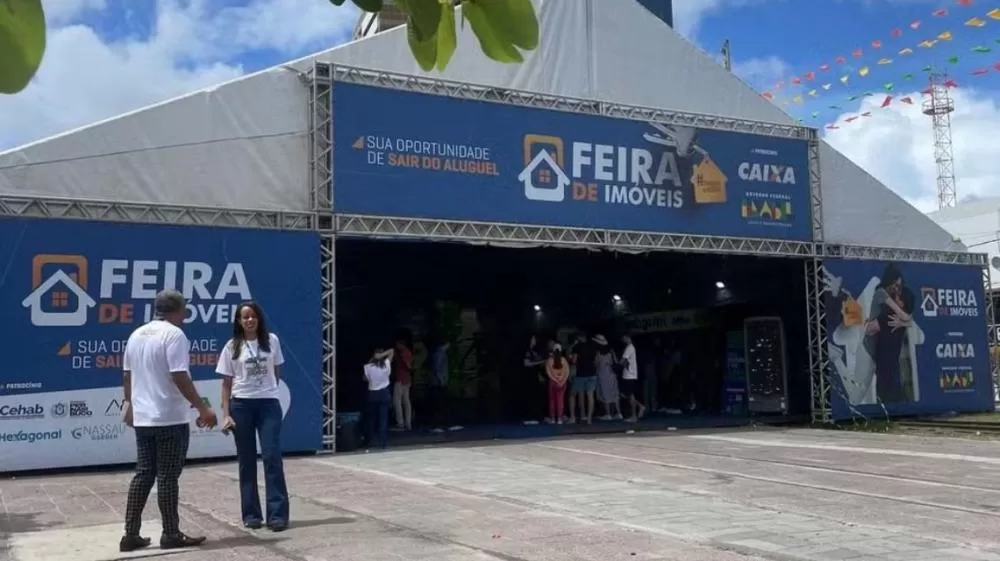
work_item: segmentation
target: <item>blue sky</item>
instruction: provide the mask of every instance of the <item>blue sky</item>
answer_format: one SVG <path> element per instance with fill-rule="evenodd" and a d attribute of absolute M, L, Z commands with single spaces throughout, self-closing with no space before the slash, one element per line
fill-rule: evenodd
<path fill-rule="evenodd" d="M 716 54 L 725 38 L 731 40 L 735 72 L 762 91 L 772 89 L 776 81 L 815 71 L 818 97 L 803 96 L 803 105 L 790 104 L 786 110 L 816 128 L 864 110 L 873 114 L 833 130 L 820 129 L 834 146 L 923 211 L 933 209 L 935 172 L 930 122 L 919 110 L 920 92 L 926 86 L 920 68 L 930 63 L 948 68 L 960 87 L 952 92 L 956 102 L 953 129 L 960 198 L 999 194 L 1000 172 L 994 170 L 993 138 L 1000 125 L 1000 73 L 990 66 L 1000 61 L 1000 21 L 986 18 L 985 13 L 1000 6 L 1000 0 L 976 0 L 967 8 L 953 0 L 674 0 L 677 30 L 711 54 Z M 17 96 L 0 96 L 0 150 L 36 140 L 201 89 L 348 41 L 359 12 L 349 4 L 336 9 L 326 0 L 43 0 L 49 21 L 48 51 L 41 70 L 29 88 Z M 917 104 L 879 109 L 888 82 L 899 96 L 910 95 Z M 849 87 L 840 84 L 841 68 L 823 74 L 820 63 L 832 64 L 837 55 L 848 57 Z M 949 30 L 954 38 L 927 49 L 917 47 L 918 42 Z M 856 74 L 861 64 L 850 55 L 854 48 L 863 48 L 870 73 L 865 79 Z M 982 29 L 963 25 L 973 15 L 988 21 Z M 987 76 L 973 77 L 968 74 L 977 67 L 991 68 Z M 980 55 L 970 50 L 980 45 L 998 50 Z M 876 65 L 877 55 L 893 58 L 892 65 Z M 937 7 L 950 10 L 945 18 L 930 15 Z M 877 94 L 867 99 L 847 99 L 867 91 Z M 915 51 L 906 58 L 897 52 L 906 45 Z M 918 32 L 907 27 L 915 19 L 923 22 Z M 883 48 L 874 52 L 871 41 L 883 40 Z M 894 27 L 905 31 L 902 38 L 891 37 Z M 948 64 L 947 57 L 958 55 L 959 64 Z M 903 79 L 907 71 L 915 75 L 913 82 Z M 886 157 L 886 147 L 892 147 L 893 157 Z M 831 83 L 828 93 L 820 86 Z"/>
<path fill-rule="evenodd" d="M 788 98 L 788 78 L 815 71 L 816 81 L 798 89 L 804 104 L 791 104 L 788 110 L 812 125 L 822 125 L 844 113 L 828 107 L 832 105 L 845 108 L 852 105 L 849 96 L 871 92 L 881 104 L 886 94 L 885 84 L 893 84 L 893 94 L 925 89 L 927 74 L 920 71 L 927 64 L 948 72 L 961 88 L 972 86 L 981 91 L 994 91 L 1000 87 L 1000 73 L 991 66 L 1000 60 L 1000 22 L 984 15 L 1000 3 L 975 0 L 971 6 L 961 6 L 954 0 L 941 0 L 937 2 L 839 1 L 816 2 L 777 0 L 765 4 L 755 3 L 710 14 L 702 20 L 696 39 L 705 49 L 717 50 L 725 39 L 731 40 L 735 70 L 745 69 L 744 77 L 761 91 L 771 91 Z M 930 48 L 918 47 L 922 40 L 935 38 L 941 32 L 951 32 L 952 40 L 939 42 Z M 774 91 L 779 69 L 787 70 L 785 91 Z M 747 69 L 746 62 L 772 58 L 784 64 L 759 64 Z M 976 16 L 988 23 L 983 27 L 969 27 L 964 22 Z M 989 75 L 974 76 L 969 73 L 979 68 L 990 69 Z M 936 17 L 931 13 L 940 8 L 948 9 L 948 16 Z M 979 45 L 992 49 L 990 53 L 972 52 Z M 851 53 L 858 48 L 864 49 L 863 58 L 855 58 Z M 859 76 L 858 71 L 866 65 L 870 71 L 867 77 Z M 845 65 L 835 64 L 836 56 L 848 58 Z M 850 76 L 847 87 L 838 80 L 845 74 Z M 876 64 L 880 58 L 891 58 L 892 64 Z M 902 29 L 903 36 L 894 39 L 893 29 Z M 913 54 L 900 55 L 899 51 L 909 46 Z M 908 26 L 915 21 L 921 21 L 916 32 Z M 822 63 L 830 64 L 829 72 L 819 70 Z M 872 48 L 874 39 L 882 42 L 881 48 Z M 812 97 L 806 92 L 817 89 L 818 97 Z M 958 56 L 958 63 L 948 62 L 951 56 Z M 823 90 L 821 84 L 831 84 L 830 91 Z M 821 116 L 816 120 L 811 114 L 818 111 Z"/>

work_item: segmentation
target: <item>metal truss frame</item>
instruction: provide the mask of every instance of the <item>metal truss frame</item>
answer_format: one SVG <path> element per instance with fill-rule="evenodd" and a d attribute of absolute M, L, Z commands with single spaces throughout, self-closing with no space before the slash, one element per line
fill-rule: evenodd
<path fill-rule="evenodd" d="M 336 444 L 337 414 L 336 399 L 336 352 L 337 348 L 336 313 L 336 239 L 331 231 L 321 234 L 321 300 L 322 351 L 323 403 L 323 445 L 326 450 L 335 450 Z"/>
<path fill-rule="evenodd" d="M 334 64 L 326 62 L 315 62 L 313 70 L 314 79 L 382 87 L 466 99 L 585 114 L 651 122 L 806 140 L 818 140 L 818 134 L 815 129 L 799 126 L 763 122 L 713 115 L 695 114 L 656 108 L 621 104 L 471 84 L 467 83 Z"/>
<path fill-rule="evenodd" d="M 74 219 L 154 224 L 170 224 L 292 230 L 314 230 L 318 219 L 315 213 L 309 212 L 257 210 L 249 209 L 225 209 L 152 203 L 136 203 L 65 198 L 46 198 L 0 194 L 0 216 L 34 218 Z"/>
<path fill-rule="evenodd" d="M 332 142 L 333 126 L 332 81 L 329 76 L 330 66 L 317 64 L 313 67 L 307 83 L 310 90 L 309 103 L 309 117 L 310 139 L 309 147 L 310 173 L 310 186 L 312 209 L 319 213 L 328 214 L 333 207 L 332 166 Z"/>
<path fill-rule="evenodd" d="M 807 242 L 721 237 L 564 227 L 523 225 L 498 223 L 341 214 L 335 214 L 335 227 L 338 236 L 396 239 L 422 239 L 432 241 L 458 241 L 503 244 L 525 244 L 625 251 L 649 251 L 653 250 L 791 257 L 808 257 L 815 254 L 814 244 Z"/>
<path fill-rule="evenodd" d="M 994 301 L 994 290 L 992 285 L 991 272 L 991 267 L 987 266 L 983 268 L 982 279 L 984 289 L 985 301 L 985 310 L 987 321 L 987 349 L 989 352 L 989 362 L 991 379 L 993 386 L 995 401 L 997 401 L 998 391 L 1000 391 L 1000 363 L 993 351 L 993 347 L 1000 344 L 1000 337 L 997 336 L 997 325 L 995 317 L 995 311 L 996 305 Z"/>
<path fill-rule="evenodd" d="M 809 359 L 809 374 L 811 401 L 811 418 L 813 423 L 832 423 L 831 397 L 832 393 L 832 382 L 829 377 L 828 338 L 822 268 L 823 264 L 820 259 L 806 259 L 804 263 L 804 282 L 806 290 L 806 307 Z"/>
<path fill-rule="evenodd" d="M 977 253 L 915 249 L 877 247 L 871 246 L 860 246 L 837 244 L 820 244 L 820 256 L 824 258 L 851 259 L 885 261 L 918 262 L 969 265 L 984 267 L 988 267 L 987 253 Z"/>

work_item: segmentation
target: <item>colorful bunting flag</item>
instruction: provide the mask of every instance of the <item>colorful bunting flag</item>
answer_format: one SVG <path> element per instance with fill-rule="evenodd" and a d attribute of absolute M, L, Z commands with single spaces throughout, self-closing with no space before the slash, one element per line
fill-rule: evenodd
<path fill-rule="evenodd" d="M 995 8 L 991 10 L 985 15 L 990 18 L 996 20 L 1000 20 L 1000 8 Z"/>
<path fill-rule="evenodd" d="M 825 72 L 829 70 L 830 68 L 828 64 L 821 64 L 819 68 L 820 68 L 821 71 Z"/>
<path fill-rule="evenodd" d="M 845 85 L 847 85 L 849 80 L 849 76 L 847 75 L 845 75 L 840 78 L 840 82 L 844 84 Z"/>
<path fill-rule="evenodd" d="M 811 71 L 805 74 L 804 77 L 806 80 L 813 81 L 815 78 L 815 73 Z"/>
<path fill-rule="evenodd" d="M 887 91 L 893 91 L 894 87 L 894 84 L 890 82 L 891 83 L 887 83 L 884 85 L 884 89 Z"/>
<path fill-rule="evenodd" d="M 863 50 L 861 49 L 854 49 L 856 50 L 852 51 L 852 56 L 856 57 L 854 58 L 859 58 L 863 56 Z"/>
<path fill-rule="evenodd" d="M 979 53 L 989 53 L 993 50 L 991 48 L 984 46 L 977 46 L 972 49 L 972 52 Z"/>
<path fill-rule="evenodd" d="M 899 51 L 899 56 L 905 56 L 909 55 L 913 53 L 913 50 L 910 48 L 905 48 Z"/>
<path fill-rule="evenodd" d="M 965 22 L 965 26 L 976 27 L 983 27 L 987 24 L 985 21 L 977 17 L 973 17 Z"/>
<path fill-rule="evenodd" d="M 902 103 L 912 105 L 913 101 L 911 97 L 907 96 L 902 98 L 898 100 Z"/>
<path fill-rule="evenodd" d="M 938 41 L 932 40 L 924 40 L 917 45 L 924 48 L 929 48 L 933 47 L 936 43 Z"/>
<path fill-rule="evenodd" d="M 868 75 L 869 74 L 869 70 L 868 66 L 863 66 L 858 72 L 860 76 L 864 77 Z"/>
<path fill-rule="evenodd" d="M 973 0 L 956 0 L 956 3 L 960 6 L 967 7 L 972 5 L 973 4 Z"/>
<path fill-rule="evenodd" d="M 886 58 L 882 58 L 878 60 L 877 64 L 882 65 L 887 65 L 893 63 L 892 59 Z"/>
<path fill-rule="evenodd" d="M 902 37 L 903 33 L 902 29 L 898 28 L 894 28 L 891 32 L 891 37 L 896 38 Z"/>
<path fill-rule="evenodd" d="M 958 64 L 959 60 L 959 57 L 955 56 L 952 56 L 947 59 L 950 64 Z"/>
<path fill-rule="evenodd" d="M 881 105 L 881 108 L 885 108 L 889 106 L 893 98 L 892 96 L 886 96 L 884 100 Z"/>
<path fill-rule="evenodd" d="M 932 16 L 937 17 L 944 17 L 948 15 L 948 10 L 943 8 L 942 8 L 932 12 Z"/>
<path fill-rule="evenodd" d="M 913 30 L 917 30 L 920 28 L 921 24 L 920 20 L 915 20 L 909 24 L 909 27 Z"/>
<path fill-rule="evenodd" d="M 987 74 L 990 72 L 989 69 L 983 68 L 978 68 L 970 72 L 971 75 L 975 76 L 979 76 Z"/>
<path fill-rule="evenodd" d="M 871 44 L 873 48 L 877 49 L 882 47 L 882 42 L 879 40 L 873 40 Z"/>
<path fill-rule="evenodd" d="M 846 63 L 846 58 L 842 56 L 838 56 L 835 60 L 836 63 L 838 64 L 842 64 Z"/>
<path fill-rule="evenodd" d="M 952 40 L 953 37 L 951 32 L 949 31 L 945 31 L 939 34 L 938 33 L 937 38 L 944 41 L 948 41 Z"/>
<path fill-rule="evenodd" d="M 828 90 L 830 89 L 832 85 L 830 84 L 826 84 L 822 85 L 822 87 L 824 90 Z"/>

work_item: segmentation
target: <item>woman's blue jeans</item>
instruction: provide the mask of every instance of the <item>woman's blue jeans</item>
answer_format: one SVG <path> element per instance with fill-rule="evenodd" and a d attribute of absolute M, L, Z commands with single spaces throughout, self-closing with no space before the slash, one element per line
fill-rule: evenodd
<path fill-rule="evenodd" d="M 282 425 L 282 411 L 278 399 L 254 399 L 232 398 L 230 404 L 230 413 L 235 423 L 234 433 L 237 451 L 242 517 L 244 524 L 265 522 L 262 516 L 257 484 L 257 437 L 260 441 L 260 453 L 264 469 L 267 523 L 286 525 L 289 520 L 289 502 L 283 466 L 280 436 Z"/>
<path fill-rule="evenodd" d="M 390 389 L 387 387 L 383 389 L 368 392 L 368 401 L 366 415 L 367 437 L 367 445 L 370 449 L 372 447 L 387 448 L 388 424 L 389 409 L 391 402 Z"/>

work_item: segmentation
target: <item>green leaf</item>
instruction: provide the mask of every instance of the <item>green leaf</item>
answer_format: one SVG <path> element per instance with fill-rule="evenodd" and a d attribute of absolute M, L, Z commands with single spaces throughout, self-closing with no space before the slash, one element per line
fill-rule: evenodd
<path fill-rule="evenodd" d="M 490 58 L 499 62 L 508 63 L 522 62 L 523 58 L 517 48 L 499 37 L 488 16 L 481 6 L 481 2 L 466 0 L 463 4 L 463 15 L 469 22 L 475 35 L 479 41 L 482 51 Z"/>
<path fill-rule="evenodd" d="M 483 0 L 479 1 L 471 0 L 465 4 L 475 3 L 482 9 L 499 39 L 525 50 L 533 50 L 538 46 L 539 38 L 539 23 L 531 0 Z"/>
<path fill-rule="evenodd" d="M 437 44 L 436 37 L 432 37 L 428 39 L 421 39 L 416 27 L 413 23 L 412 18 L 408 18 L 407 33 L 408 44 L 414 57 L 421 68 L 425 71 L 429 71 L 434 68 L 437 58 Z"/>
<path fill-rule="evenodd" d="M 35 74 L 42 60 L 46 45 L 46 32 L 44 11 L 40 0 L 0 0 L 0 93 L 12 94 L 21 91 L 28 85 Z"/>
<path fill-rule="evenodd" d="M 353 0 L 355 4 L 362 10 L 366 12 L 372 13 L 376 13 L 381 11 L 383 7 L 383 0 Z M 343 1 L 344 0 L 340 0 L 342 4 Z"/>
<path fill-rule="evenodd" d="M 454 5 L 451 3 L 442 6 L 439 25 L 436 34 L 436 63 L 439 71 L 443 71 L 447 66 L 457 48 L 457 33 L 456 29 Z"/>
<path fill-rule="evenodd" d="M 408 17 L 408 25 L 413 28 L 421 42 L 426 40 L 433 39 L 436 34 L 441 21 L 442 3 L 438 0 L 402 0 L 395 3 Z"/>

